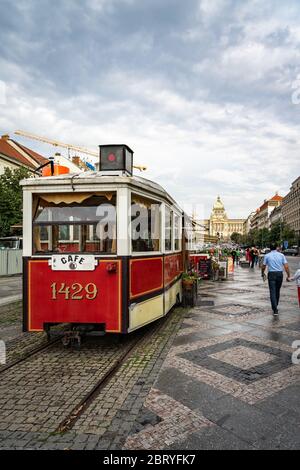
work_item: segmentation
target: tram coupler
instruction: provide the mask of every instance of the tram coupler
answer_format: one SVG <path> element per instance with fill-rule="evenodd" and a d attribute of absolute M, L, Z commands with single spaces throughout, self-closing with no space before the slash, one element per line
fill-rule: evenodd
<path fill-rule="evenodd" d="M 82 335 L 81 335 L 80 331 L 72 330 L 65 332 L 65 333 L 62 339 L 62 343 L 64 347 L 67 347 L 75 344 L 76 345 L 79 347 L 81 346 Z"/>

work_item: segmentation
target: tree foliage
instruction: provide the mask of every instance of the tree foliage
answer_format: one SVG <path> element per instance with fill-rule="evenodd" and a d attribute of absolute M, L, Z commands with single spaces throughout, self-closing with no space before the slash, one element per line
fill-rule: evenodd
<path fill-rule="evenodd" d="M 272 244 L 277 244 L 275 245 L 282 246 L 284 240 L 289 241 L 289 246 L 290 246 L 296 243 L 296 238 L 295 231 L 288 226 L 285 222 L 279 222 L 273 223 L 269 230 L 268 228 L 250 230 L 248 234 L 243 236 L 242 243 L 249 246 L 257 246 L 261 248 L 268 247 Z"/>
<path fill-rule="evenodd" d="M 242 240 L 243 236 L 239 233 L 237 232 L 233 232 L 230 237 L 233 242 L 237 244 L 243 243 L 242 242 Z"/>
<path fill-rule="evenodd" d="M 22 189 L 19 183 L 21 179 L 29 177 L 30 173 L 26 168 L 21 167 L 20 169 L 12 170 L 6 167 L 4 172 L 0 177 L 0 236 L 6 236 L 10 234 L 10 229 L 11 225 L 17 224 L 22 222 Z"/>

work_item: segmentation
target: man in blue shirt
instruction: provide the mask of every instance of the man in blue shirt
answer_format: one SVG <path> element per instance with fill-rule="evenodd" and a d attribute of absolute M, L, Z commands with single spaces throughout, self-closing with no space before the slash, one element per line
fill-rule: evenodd
<path fill-rule="evenodd" d="M 268 281 L 270 294 L 270 298 L 274 316 L 278 316 L 278 307 L 280 296 L 280 290 L 282 285 L 283 279 L 283 268 L 286 272 L 287 276 L 287 281 L 289 281 L 290 276 L 290 272 L 288 264 L 286 259 L 284 255 L 278 251 L 276 245 L 271 245 L 271 251 L 264 258 L 262 269 L 262 276 L 265 281 L 266 277 L 265 272 L 267 266 L 268 268 Z"/>

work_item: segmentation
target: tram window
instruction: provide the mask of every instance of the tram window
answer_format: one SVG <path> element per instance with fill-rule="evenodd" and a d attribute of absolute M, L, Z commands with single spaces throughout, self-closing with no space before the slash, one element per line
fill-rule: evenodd
<path fill-rule="evenodd" d="M 137 195 L 132 194 L 131 207 L 131 230 L 132 252 L 139 252 L 160 251 L 160 203 L 151 200 Z"/>
<path fill-rule="evenodd" d="M 80 233 L 79 234 L 80 227 L 79 225 L 75 225 L 71 227 L 72 231 L 73 231 L 73 235 L 72 239 L 78 241 L 79 241 Z"/>
<path fill-rule="evenodd" d="M 74 198 L 78 197 L 78 202 L 73 201 L 69 204 L 63 201 L 64 195 L 58 195 L 61 199 L 58 204 L 51 201 L 51 194 L 47 201 L 44 196 L 35 201 L 35 215 L 33 223 L 33 245 L 34 253 L 68 252 L 109 253 L 116 253 L 116 197 L 115 193 L 109 193 L 109 195 L 99 195 L 86 197 L 82 200 L 85 195 L 70 196 Z"/>
<path fill-rule="evenodd" d="M 171 251 L 172 249 L 173 228 L 173 213 L 170 208 L 166 206 L 165 209 L 165 250 L 167 251 Z"/>
<path fill-rule="evenodd" d="M 174 214 L 174 248 L 175 250 L 179 250 L 181 249 L 181 245 L 180 228 L 180 219 L 178 215 Z"/>

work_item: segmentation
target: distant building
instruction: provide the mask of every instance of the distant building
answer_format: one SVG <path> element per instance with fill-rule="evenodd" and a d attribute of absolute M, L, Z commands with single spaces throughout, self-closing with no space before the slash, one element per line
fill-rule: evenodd
<path fill-rule="evenodd" d="M 9 168 L 13 170 L 22 167 L 26 167 L 29 171 L 34 172 L 38 167 L 42 165 L 48 161 L 48 159 L 28 148 L 20 144 L 14 140 L 10 139 L 8 135 L 3 135 L 0 139 L 0 175 L 4 173 L 5 168 Z"/>
<path fill-rule="evenodd" d="M 273 210 L 281 205 L 283 198 L 277 192 L 273 197 L 268 200 L 265 200 L 264 202 L 256 212 L 251 221 L 251 230 L 257 229 L 270 228 L 270 216 Z"/>
<path fill-rule="evenodd" d="M 275 207 L 271 213 L 269 217 L 269 223 L 270 227 L 274 224 L 279 223 L 277 222 L 282 222 L 282 205 Z"/>
<path fill-rule="evenodd" d="M 282 205 L 282 217 L 284 222 L 290 226 L 290 228 L 294 229 L 296 234 L 299 240 L 300 234 L 300 176 L 293 182 L 288 194 L 283 198 Z"/>
<path fill-rule="evenodd" d="M 70 173 L 79 173 L 83 171 L 87 171 L 88 169 L 86 165 L 80 158 L 81 157 L 72 157 L 72 159 L 67 158 L 66 156 L 62 155 L 59 153 L 55 153 L 54 157 L 54 161 L 56 164 L 68 167 L 70 171 Z"/>
<path fill-rule="evenodd" d="M 245 220 L 243 224 L 243 234 L 246 235 L 250 232 L 251 228 L 251 224 L 256 214 L 256 211 L 252 211 L 249 216 Z"/>
<path fill-rule="evenodd" d="M 250 221 L 250 230 L 256 230 L 258 229 L 259 219 L 259 214 L 260 210 L 258 207 L 254 213 Z"/>
<path fill-rule="evenodd" d="M 245 219 L 229 219 L 226 213 L 224 205 L 221 199 L 219 195 L 213 207 L 210 219 L 205 219 L 204 224 L 207 228 L 208 234 L 212 237 L 216 237 L 220 240 L 226 241 L 230 240 L 231 235 L 236 232 L 242 235 L 244 230 L 244 225 Z"/>
<path fill-rule="evenodd" d="M 3 135 L 0 139 L 0 174 L 3 174 L 6 167 L 13 169 L 24 167 L 33 172 L 40 166 L 48 162 L 50 160 L 24 146 L 12 139 L 7 135 Z M 71 159 L 64 156 L 57 152 L 54 156 L 54 161 L 56 164 L 68 167 L 71 173 L 79 173 L 90 169 L 85 162 L 83 162 L 79 156 L 75 156 Z"/>

